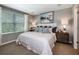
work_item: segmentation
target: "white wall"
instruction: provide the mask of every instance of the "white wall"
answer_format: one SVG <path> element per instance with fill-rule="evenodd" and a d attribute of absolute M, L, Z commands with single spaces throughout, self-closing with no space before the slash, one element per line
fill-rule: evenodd
<path fill-rule="evenodd" d="M 73 37 L 73 16 L 72 7 L 70 8 L 60 10 L 54 11 L 54 22 L 58 25 L 56 26 L 60 27 L 62 23 L 61 24 L 62 21 L 67 22 L 68 22 L 68 23 L 67 27 L 68 25 L 67 30 L 69 33 L 69 42 L 72 43 Z M 37 21 L 38 25 L 40 22 L 40 18 L 41 17 L 37 16 Z"/>
<path fill-rule="evenodd" d="M 70 42 L 72 38 L 73 40 L 73 46 L 76 50 L 78 48 L 78 44 L 77 43 L 79 34 L 78 36 L 78 26 L 79 26 L 78 22 L 79 24 L 78 19 L 78 13 L 77 15 L 78 8 L 77 10 L 78 6 L 79 5 L 74 5 L 72 8 L 60 10 L 59 11 L 55 11 L 55 15 L 54 19 L 55 17 L 55 21 L 59 26 L 61 23 L 61 17 L 62 19 L 65 15 L 66 16 L 71 19 L 68 20 L 69 29 L 68 27 L 68 29 L 70 36 Z"/>
<path fill-rule="evenodd" d="M 74 5 L 73 10 L 73 12 L 74 16 L 73 14 L 74 18 L 74 32 L 73 30 L 74 34 L 74 44 L 73 45 L 76 50 L 77 48 L 77 38 L 78 40 L 77 35 L 77 26 L 78 28 L 77 23 L 78 19 L 77 18 L 77 5 Z"/>
<path fill-rule="evenodd" d="M 25 23 L 24 30 L 25 32 L 28 31 L 28 15 L 24 14 L 25 18 Z"/>
<path fill-rule="evenodd" d="M 38 15 L 36 16 L 37 24 L 40 24 L 40 16 Z"/>
<path fill-rule="evenodd" d="M 28 19 L 29 19 L 28 22 L 28 28 L 30 29 L 32 27 L 36 27 L 37 21 L 38 20 L 36 15 L 27 15 L 29 16 Z"/>
<path fill-rule="evenodd" d="M 77 19 L 77 43 L 78 41 L 77 45 L 79 50 L 79 4 L 78 6 L 77 10 L 78 8 Z"/>
<path fill-rule="evenodd" d="M 54 12 L 54 19 L 58 26 L 59 28 L 62 24 L 62 22 L 65 23 L 67 23 L 67 28 L 66 28 L 69 33 L 69 42 L 72 42 L 73 38 L 73 15 L 72 8 L 69 8 L 60 10 Z"/>

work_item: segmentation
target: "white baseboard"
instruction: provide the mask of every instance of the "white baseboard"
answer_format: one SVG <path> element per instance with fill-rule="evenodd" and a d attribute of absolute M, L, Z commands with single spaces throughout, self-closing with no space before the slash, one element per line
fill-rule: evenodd
<path fill-rule="evenodd" d="M 78 49 L 77 46 L 74 45 L 74 49 Z"/>
<path fill-rule="evenodd" d="M 10 43 L 14 42 L 15 41 L 17 40 L 12 40 L 1 44 L 0 45 L 0 46 Z"/>

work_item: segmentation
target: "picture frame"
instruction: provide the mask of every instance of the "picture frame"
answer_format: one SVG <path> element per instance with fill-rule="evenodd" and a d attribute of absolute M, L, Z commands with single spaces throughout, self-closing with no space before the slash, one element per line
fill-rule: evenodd
<path fill-rule="evenodd" d="M 54 11 L 49 11 L 51 12 L 48 12 L 40 14 L 40 23 L 44 24 L 45 23 L 54 23 Z"/>

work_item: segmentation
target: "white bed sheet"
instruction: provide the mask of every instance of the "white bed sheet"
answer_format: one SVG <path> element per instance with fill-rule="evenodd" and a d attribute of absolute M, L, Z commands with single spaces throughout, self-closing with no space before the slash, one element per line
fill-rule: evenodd
<path fill-rule="evenodd" d="M 23 46 L 28 48 L 30 50 L 34 51 L 34 52 L 39 54 L 42 55 L 52 55 L 53 54 L 52 49 L 54 46 L 54 42 L 56 41 L 56 37 L 55 34 L 44 33 L 36 32 L 25 32 L 27 33 L 22 33 L 22 34 L 18 36 L 17 41 L 18 42 L 20 42 Z"/>

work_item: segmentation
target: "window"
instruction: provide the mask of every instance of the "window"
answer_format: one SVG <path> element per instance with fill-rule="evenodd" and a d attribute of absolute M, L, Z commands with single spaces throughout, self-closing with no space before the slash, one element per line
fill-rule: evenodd
<path fill-rule="evenodd" d="M 6 8 L 2 8 L 2 20 L 1 18 L 2 24 L 2 33 L 13 32 L 20 32 L 24 31 L 24 22 L 25 18 L 24 20 L 24 14 L 20 12 L 10 9 Z"/>

